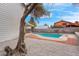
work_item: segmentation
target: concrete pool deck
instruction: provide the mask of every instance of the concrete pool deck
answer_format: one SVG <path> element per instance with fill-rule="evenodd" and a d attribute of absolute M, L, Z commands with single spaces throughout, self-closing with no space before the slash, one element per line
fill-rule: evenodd
<path fill-rule="evenodd" d="M 52 41 L 42 40 L 34 38 L 33 39 L 30 34 L 30 37 L 29 36 L 28 38 L 29 34 L 26 39 L 26 35 L 25 37 L 25 41 L 27 49 L 27 55 L 25 56 L 79 56 L 79 45 L 73 45 L 67 44 L 63 44 L 59 42 Z M 1 55 L 5 52 L 3 50 L 5 46 L 9 45 L 12 49 L 13 48 L 15 47 L 18 40 L 19 39 L 15 39 L 13 40 L 6 41 L 4 42 L 0 42 L 0 55 Z M 78 40 L 77 42 L 79 43 Z"/>

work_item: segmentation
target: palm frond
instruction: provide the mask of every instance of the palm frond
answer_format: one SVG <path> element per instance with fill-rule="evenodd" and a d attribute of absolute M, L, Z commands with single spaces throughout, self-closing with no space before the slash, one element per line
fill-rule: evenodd
<path fill-rule="evenodd" d="M 45 9 L 41 3 L 38 3 L 33 10 L 32 13 L 33 16 L 38 18 L 44 15 L 49 15 L 49 12 Z"/>

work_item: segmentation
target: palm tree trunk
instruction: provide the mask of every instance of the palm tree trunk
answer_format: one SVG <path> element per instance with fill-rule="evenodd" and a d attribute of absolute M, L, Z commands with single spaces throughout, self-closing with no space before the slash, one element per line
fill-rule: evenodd
<path fill-rule="evenodd" d="M 31 31 L 34 32 L 34 27 L 31 27 Z"/>
<path fill-rule="evenodd" d="M 26 6 L 22 19 L 21 17 L 20 27 L 20 31 L 19 38 L 16 48 L 14 49 L 17 50 L 21 53 L 26 53 L 26 49 L 24 41 L 24 29 L 25 23 L 25 19 L 28 15 L 29 14 L 30 14 L 33 9 L 34 8 L 36 4 L 29 4 L 31 5 L 29 11 Z"/>
<path fill-rule="evenodd" d="M 25 52 L 25 48 L 24 37 L 24 30 L 25 20 L 24 22 L 25 18 L 23 17 L 22 16 L 20 23 L 20 28 L 19 39 L 17 45 L 15 49 L 16 50 L 21 53 L 24 53 Z"/>

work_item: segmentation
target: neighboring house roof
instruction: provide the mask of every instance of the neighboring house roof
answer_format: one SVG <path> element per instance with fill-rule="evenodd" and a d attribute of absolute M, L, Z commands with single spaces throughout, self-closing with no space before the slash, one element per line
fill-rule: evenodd
<path fill-rule="evenodd" d="M 60 20 L 62 21 L 55 22 L 58 23 L 63 22 L 68 23 L 72 23 L 68 21 Z"/>
<path fill-rule="evenodd" d="M 59 21 L 55 23 L 54 24 L 55 27 L 70 27 L 68 26 L 75 27 L 79 27 L 79 22 L 78 21 L 74 22 L 74 23 L 62 20 L 60 21 Z"/>

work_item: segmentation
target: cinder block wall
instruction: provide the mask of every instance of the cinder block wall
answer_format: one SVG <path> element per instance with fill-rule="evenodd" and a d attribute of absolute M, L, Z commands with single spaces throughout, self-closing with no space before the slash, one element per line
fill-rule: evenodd
<path fill-rule="evenodd" d="M 23 6 L 19 3 L 0 3 L 0 42 L 13 39 L 17 38 L 19 33 L 20 17 L 21 18 L 23 11 Z"/>

